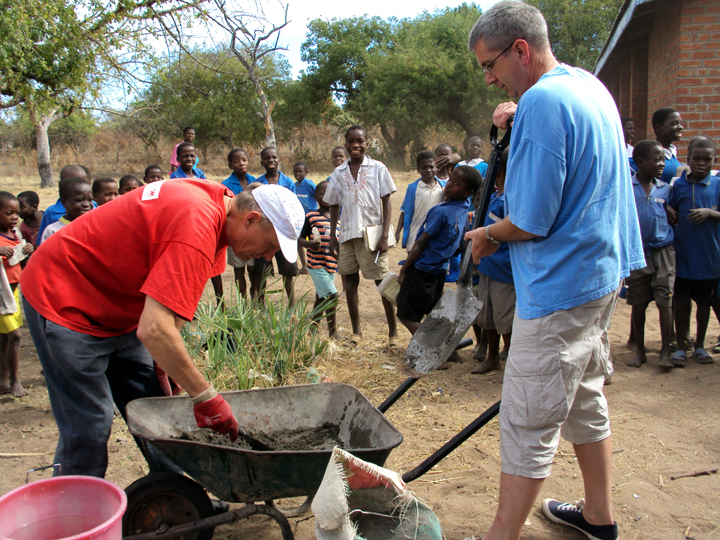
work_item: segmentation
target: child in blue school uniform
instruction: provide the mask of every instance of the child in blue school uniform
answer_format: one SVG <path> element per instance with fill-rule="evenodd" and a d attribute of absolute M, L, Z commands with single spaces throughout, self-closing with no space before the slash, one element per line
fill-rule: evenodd
<path fill-rule="evenodd" d="M 468 199 L 480 188 L 482 179 L 478 170 L 468 166 L 460 166 L 453 171 L 444 189 L 446 201 L 431 208 L 418 233 L 412 248 L 399 274 L 400 290 L 397 297 L 397 317 L 413 335 L 417 331 L 424 316 L 430 313 L 442 294 L 449 261 L 459 249 L 468 224 Z M 450 366 L 447 362 L 437 369 L 446 369 Z"/>
<path fill-rule="evenodd" d="M 291 179 L 280 171 L 280 161 L 277 149 L 273 147 L 262 148 L 260 155 L 261 163 L 266 172 L 255 180 L 257 182 L 267 184 L 276 184 L 282 186 L 295 193 L 295 184 Z M 279 250 L 275 256 L 279 274 L 282 276 L 286 293 L 288 297 L 290 307 L 294 304 L 294 279 L 299 273 L 297 264 L 288 262 Z M 255 268 L 255 275 L 253 279 L 258 294 L 257 298 L 261 302 L 265 299 L 261 291 L 263 281 L 267 274 L 274 275 L 271 261 L 262 258 L 254 260 Z"/>
<path fill-rule="evenodd" d="M 188 142 L 183 142 L 177 148 L 177 158 L 180 165 L 175 171 L 170 174 L 170 179 L 185 178 L 196 178 L 205 179 L 206 177 L 203 171 L 195 166 L 197 159 L 196 150 L 193 144 Z"/>
<path fill-rule="evenodd" d="M 301 203 L 306 214 L 311 211 L 315 211 L 318 207 L 315 197 L 316 187 L 313 181 L 307 178 L 309 167 L 306 161 L 300 160 L 295 163 L 293 167 L 293 173 L 296 181 L 294 185 L 294 191 L 296 195 Z M 298 254 L 301 265 L 300 274 L 308 274 L 308 269 L 305 251 L 302 246 L 298 245 Z"/>
<path fill-rule="evenodd" d="M 472 136 L 467 141 L 467 147 L 466 149 L 469 156 L 467 160 L 460 161 L 457 166 L 464 165 L 468 165 L 477 169 L 481 174 L 484 179 L 489 165 L 480 157 L 483 147 L 483 139 L 478 136 Z"/>
<path fill-rule="evenodd" d="M 692 356 L 699 364 L 713 364 L 713 359 L 703 347 L 709 319 L 710 308 L 717 301 L 720 267 L 720 178 L 711 175 L 715 152 L 715 144 L 710 140 L 699 140 L 688 150 L 689 174 L 685 171 L 673 184 L 670 196 L 668 215 L 671 223 L 675 225 L 676 277 L 674 289 L 675 316 L 678 347 L 670 361 L 674 367 L 684 367 L 688 360 L 685 340 L 680 338 L 688 335 L 691 311 L 691 301 L 695 301 L 697 308 L 697 335 Z"/>
<path fill-rule="evenodd" d="M 395 233 L 397 242 L 409 252 L 412 248 L 416 236 L 430 209 L 441 202 L 446 181 L 437 179 L 435 175 L 436 170 L 435 163 L 435 154 L 431 151 L 421 151 L 416 158 L 417 171 L 422 176 L 408 186 L 402 205 L 397 227 Z"/>
<path fill-rule="evenodd" d="M 625 365 L 638 368 L 647 362 L 644 340 L 644 332 L 647 306 L 654 300 L 660 313 L 661 347 L 659 366 L 668 369 L 674 367 L 670 360 L 670 343 L 672 328 L 672 293 L 675 281 L 676 267 L 675 263 L 674 234 L 667 217 L 666 209 L 670 198 L 671 186 L 659 179 L 662 175 L 665 165 L 664 147 L 658 141 L 644 140 L 637 143 L 633 149 L 633 157 L 637 170 L 632 179 L 633 189 L 645 257 L 646 267 L 631 271 L 630 276 L 625 281 L 627 286 L 626 299 L 628 305 L 632 306 L 632 326 L 635 338 L 636 350 L 634 358 Z"/>
<path fill-rule="evenodd" d="M 478 266 L 478 282 L 477 295 L 483 306 L 475 324 L 475 336 L 480 334 L 479 330 L 484 331 L 484 338 L 487 342 L 487 357 L 470 373 L 481 374 L 500 369 L 500 336 L 502 336 L 505 354 L 509 351 L 515 308 L 516 296 L 508 242 L 500 243 L 496 252 L 489 256 L 482 258 Z M 495 181 L 497 190 L 491 197 L 486 217 L 483 226 L 487 227 L 505 218 L 505 198 L 504 193 L 505 177 L 509 148 L 506 148 L 502 155 Z"/>
<path fill-rule="evenodd" d="M 229 177 L 221 183 L 228 188 L 236 195 L 248 189 L 249 185 L 256 181 L 255 177 L 247 173 L 249 162 L 246 152 L 238 147 L 230 151 L 228 155 L 228 166 L 232 171 Z M 229 246 L 227 252 L 227 264 L 233 267 L 235 280 L 239 294 L 242 298 L 246 298 L 247 284 L 245 276 L 245 268 L 247 267 L 250 283 L 250 296 L 253 300 L 256 295 L 253 278 L 254 272 L 254 260 L 244 261 L 235 255 Z M 222 273 L 211 278 L 215 295 L 219 299 L 223 297 Z"/>
<path fill-rule="evenodd" d="M 653 113 L 652 120 L 652 125 L 656 136 L 656 140 L 663 146 L 665 159 L 665 164 L 663 173 L 660 180 L 670 185 L 672 179 L 676 176 L 677 169 L 681 165 L 677 157 L 677 149 L 674 143 L 680 140 L 683 132 L 682 119 L 680 114 L 676 109 L 669 107 L 665 107 L 657 110 Z"/>

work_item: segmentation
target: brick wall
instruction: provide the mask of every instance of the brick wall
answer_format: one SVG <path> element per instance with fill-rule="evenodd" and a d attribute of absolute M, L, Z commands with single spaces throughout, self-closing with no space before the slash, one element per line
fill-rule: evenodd
<path fill-rule="evenodd" d="M 720 3 L 715 0 L 683 0 L 681 8 L 679 30 L 679 40 L 677 70 L 677 108 L 681 113 L 685 130 L 683 140 L 699 133 L 703 133 L 713 138 L 720 145 Z M 682 155 L 686 154 L 683 147 Z"/>
<path fill-rule="evenodd" d="M 614 97 L 621 115 L 634 117 L 636 126 L 636 140 L 654 137 L 650 117 L 656 109 L 667 106 L 674 107 L 682 114 L 685 131 L 679 146 L 681 161 L 685 159 L 685 141 L 697 133 L 703 133 L 712 137 L 720 146 L 720 3 L 716 0 L 653 0 L 653 15 L 643 17 L 642 24 L 632 21 L 625 32 L 633 38 L 623 36 L 599 75 Z"/>

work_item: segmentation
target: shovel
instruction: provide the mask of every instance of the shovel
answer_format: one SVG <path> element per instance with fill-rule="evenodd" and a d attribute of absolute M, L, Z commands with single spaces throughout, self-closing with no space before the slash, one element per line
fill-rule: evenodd
<path fill-rule="evenodd" d="M 446 290 L 437 304 L 416 331 L 406 350 L 406 364 L 420 375 L 425 375 L 435 370 L 446 361 L 462 339 L 481 311 L 482 303 L 473 295 L 471 279 L 472 242 L 467 242 L 461 258 L 459 279 L 455 290 Z M 494 191 L 495 181 L 503 152 L 510 142 L 511 128 L 507 129 L 501 141 L 497 140 L 498 129 L 494 124 L 490 131 L 490 139 L 493 149 L 490 157 L 479 206 L 475 214 L 472 226 L 473 230 L 485 222 L 490 199 Z M 512 121 L 512 116 L 507 125 Z"/>

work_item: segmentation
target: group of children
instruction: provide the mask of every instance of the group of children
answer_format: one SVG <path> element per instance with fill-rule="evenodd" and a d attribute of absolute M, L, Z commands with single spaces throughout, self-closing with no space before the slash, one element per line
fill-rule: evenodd
<path fill-rule="evenodd" d="M 639 141 L 631 147 L 632 119 L 623 119 L 631 167 L 633 188 L 647 267 L 632 272 L 625 282 L 627 303 L 632 306 L 632 319 L 628 347 L 635 351 L 635 356 L 627 365 L 640 368 L 647 360 L 644 336 L 647 306 L 654 300 L 660 313 L 661 348 L 659 366 L 663 368 L 684 367 L 688 361 L 688 348 L 692 351 L 691 357 L 700 364 L 712 363 L 713 359 L 704 347 L 711 307 L 720 321 L 720 300 L 718 296 L 720 271 L 720 179 L 712 170 L 716 151 L 714 141 L 705 135 L 696 135 L 690 139 L 687 150 L 687 167 L 680 164 L 674 143 L 681 139 L 683 130 L 681 117 L 676 109 L 662 108 L 653 113 L 652 122 L 656 139 Z M 696 339 L 691 343 L 689 335 L 692 301 L 696 304 Z M 720 353 L 720 340 L 713 350 Z"/>

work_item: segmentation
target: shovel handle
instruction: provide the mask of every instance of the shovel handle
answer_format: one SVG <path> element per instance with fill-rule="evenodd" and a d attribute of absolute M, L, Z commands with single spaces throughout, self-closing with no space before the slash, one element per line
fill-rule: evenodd
<path fill-rule="evenodd" d="M 497 140 L 498 128 L 494 124 L 491 128 L 489 137 L 493 148 L 489 159 L 488 168 L 485 177 L 481 196 L 478 207 L 475 213 L 471 229 L 474 230 L 484 224 L 487 214 L 491 197 L 495 190 L 495 182 L 500 165 L 503 152 L 509 145 L 510 141 L 512 128 L 511 124 L 514 119 L 514 115 L 508 119 L 508 128 L 500 141 Z M 467 241 L 461 257 L 459 283 L 466 286 L 470 281 L 471 274 L 470 269 L 472 247 L 472 243 Z"/>

